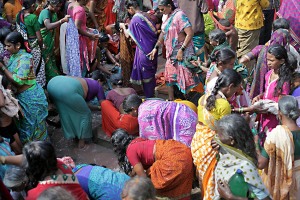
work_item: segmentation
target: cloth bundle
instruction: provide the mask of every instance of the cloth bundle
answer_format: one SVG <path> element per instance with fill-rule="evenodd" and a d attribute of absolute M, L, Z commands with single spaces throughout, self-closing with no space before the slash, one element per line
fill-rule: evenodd
<path fill-rule="evenodd" d="M 19 107 L 18 100 L 13 97 L 12 94 L 11 90 L 7 89 L 4 89 L 3 85 L 2 84 L 2 80 L 3 76 L 0 75 L 0 89 L 2 92 L 4 96 L 5 102 L 5 106 L 1 108 L 1 110 L 2 112 L 10 117 L 18 117 Z"/>
<path fill-rule="evenodd" d="M 266 99 L 264 100 L 260 100 L 252 105 L 256 108 L 265 109 L 267 109 L 267 113 L 268 112 L 272 114 L 277 115 L 278 113 L 278 103 L 274 101 Z"/>

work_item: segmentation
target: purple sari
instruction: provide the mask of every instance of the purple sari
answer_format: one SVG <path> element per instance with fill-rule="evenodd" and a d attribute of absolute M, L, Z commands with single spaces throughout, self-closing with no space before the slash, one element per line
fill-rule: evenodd
<path fill-rule="evenodd" d="M 246 55 L 252 60 L 253 59 L 257 59 L 256 67 L 254 69 L 253 80 L 252 82 L 250 91 L 249 96 L 251 99 L 264 92 L 265 80 L 265 76 L 266 74 L 269 70 L 267 63 L 267 57 L 268 47 L 272 45 L 277 44 L 284 46 L 289 53 L 290 35 L 290 34 L 288 30 L 284 29 L 279 29 L 272 33 L 271 38 L 267 44 L 265 45 L 261 45 L 257 46 L 250 52 Z"/>
<path fill-rule="evenodd" d="M 147 98 L 154 96 L 155 80 L 155 75 L 157 68 L 157 54 L 154 60 L 150 60 L 147 55 L 152 51 L 157 41 L 157 31 L 154 22 L 150 19 L 143 13 L 136 13 L 133 17 L 130 23 L 129 28 L 129 34 L 135 42 L 137 46 L 135 54 L 132 72 L 130 80 L 134 84 L 143 85 L 144 93 Z"/>
<path fill-rule="evenodd" d="M 300 25 L 300 1 L 298 0 L 283 0 L 279 10 L 278 13 L 277 13 L 280 18 L 284 18 L 288 20 L 289 20 L 290 24 L 291 39 L 291 43 L 299 53 L 300 49 L 300 28 L 299 23 Z"/>
<path fill-rule="evenodd" d="M 191 143 L 193 137 L 196 131 L 196 126 L 198 122 L 198 118 L 196 113 L 190 108 L 186 105 L 170 101 L 154 100 L 147 100 L 139 107 L 138 114 L 139 132 L 141 137 L 153 140 L 162 139 L 162 140 L 173 139 L 182 143 L 189 147 Z"/>

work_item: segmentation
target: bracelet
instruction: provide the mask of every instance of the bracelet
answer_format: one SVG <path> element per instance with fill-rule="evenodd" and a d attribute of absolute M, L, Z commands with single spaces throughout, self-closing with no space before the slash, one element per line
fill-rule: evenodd
<path fill-rule="evenodd" d="M 6 66 L 2 66 L 1 69 L 3 72 L 4 72 L 6 68 L 4 67 Z"/>
<path fill-rule="evenodd" d="M 182 45 L 180 49 L 183 51 L 185 51 L 186 47 L 185 45 Z"/>
<path fill-rule="evenodd" d="M 6 158 L 4 156 L 0 156 L 0 162 L 3 166 L 5 163 Z"/>
<path fill-rule="evenodd" d="M 61 18 L 59 21 L 60 24 L 62 24 Z"/>
<path fill-rule="evenodd" d="M 244 109 L 242 106 L 241 108 L 239 108 L 238 112 L 241 113 L 243 113 Z"/>
<path fill-rule="evenodd" d="M 159 46 L 156 44 L 154 48 L 157 49 L 159 49 Z"/>

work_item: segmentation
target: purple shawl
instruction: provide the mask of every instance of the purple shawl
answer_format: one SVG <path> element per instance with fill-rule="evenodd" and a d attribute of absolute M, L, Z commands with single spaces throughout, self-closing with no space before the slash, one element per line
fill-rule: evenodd
<path fill-rule="evenodd" d="M 265 75 L 269 70 L 268 66 L 267 65 L 267 58 L 268 46 L 274 45 L 275 44 L 279 44 L 285 47 L 288 52 L 289 50 L 290 38 L 290 34 L 288 30 L 284 29 L 279 29 L 272 33 L 272 34 L 271 38 L 267 44 L 265 45 L 260 45 L 256 47 L 250 52 L 246 55 L 252 60 L 252 59 L 257 58 L 257 61 L 256 66 L 254 70 L 253 79 L 249 96 L 251 99 L 264 92 L 265 79 Z"/>
<path fill-rule="evenodd" d="M 193 136 L 196 131 L 196 126 L 198 122 L 198 118 L 196 113 L 190 108 L 186 105 L 170 101 L 154 100 L 147 100 L 142 104 L 140 106 L 138 112 L 139 132 L 141 137 L 153 140 L 160 139 L 165 140 L 169 139 L 173 139 L 182 143 L 189 147 L 191 143 Z"/>

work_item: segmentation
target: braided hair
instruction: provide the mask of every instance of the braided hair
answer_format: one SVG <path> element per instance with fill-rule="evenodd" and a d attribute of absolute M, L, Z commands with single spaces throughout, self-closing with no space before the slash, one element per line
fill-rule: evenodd
<path fill-rule="evenodd" d="M 217 95 L 219 90 L 225 87 L 227 87 L 231 84 L 233 84 L 235 87 L 242 83 L 242 78 L 239 73 L 232 69 L 225 69 L 220 75 L 217 80 L 214 88 L 212 91 L 211 95 L 207 98 L 205 107 L 208 111 L 212 111 L 215 108 L 216 96 Z"/>
<path fill-rule="evenodd" d="M 129 135 L 125 130 L 121 129 L 117 129 L 112 133 L 111 142 L 113 145 L 113 149 L 114 151 L 117 155 L 119 165 L 122 170 L 127 174 L 129 174 L 132 170 L 132 166 L 129 161 L 127 157 L 126 152 L 128 146 L 134 138 L 134 137 Z"/>
<path fill-rule="evenodd" d="M 274 56 L 278 60 L 284 59 L 286 61 L 280 66 L 278 74 L 279 78 L 275 89 L 275 93 L 274 95 L 278 96 L 281 94 L 284 83 L 286 83 L 287 82 L 290 86 L 290 83 L 293 77 L 293 74 L 296 68 L 292 65 L 290 65 L 288 57 L 287 50 L 282 46 L 278 44 L 273 44 L 275 45 L 270 46 L 268 50 L 268 53 Z"/>

